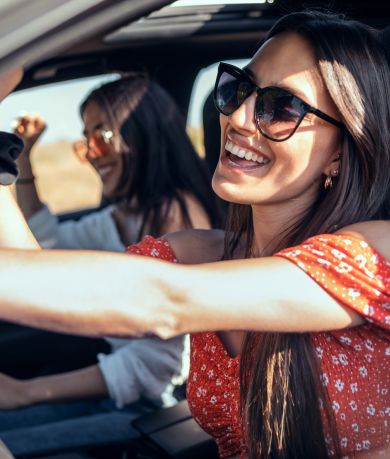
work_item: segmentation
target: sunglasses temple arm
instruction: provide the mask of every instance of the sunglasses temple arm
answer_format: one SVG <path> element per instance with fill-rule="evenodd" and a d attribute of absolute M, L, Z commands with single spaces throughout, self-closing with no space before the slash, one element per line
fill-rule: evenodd
<path fill-rule="evenodd" d="M 344 126 L 343 124 L 332 117 L 317 109 L 311 108 L 311 107 L 307 110 L 310 112 L 314 114 L 324 120 L 340 128 Z"/>

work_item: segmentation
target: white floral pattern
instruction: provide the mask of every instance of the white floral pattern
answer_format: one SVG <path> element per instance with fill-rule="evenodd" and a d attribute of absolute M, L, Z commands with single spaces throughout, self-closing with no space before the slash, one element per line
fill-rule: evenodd
<path fill-rule="evenodd" d="M 388 421 L 390 414 L 390 384 L 389 369 L 390 345 L 388 311 L 390 300 L 390 264 L 366 243 L 357 239 L 338 235 L 326 235 L 312 238 L 306 241 L 299 257 L 290 254 L 298 248 L 289 249 L 277 254 L 287 258 L 297 265 L 303 264 L 307 273 L 327 291 L 344 305 L 354 309 L 366 318 L 367 322 L 359 327 L 326 333 L 312 334 L 313 341 L 323 372 L 320 377 L 327 390 L 335 416 L 340 442 L 342 457 L 349 459 L 354 458 L 356 452 L 390 445 Z M 316 252 L 321 252 L 321 258 L 317 257 Z"/>
<path fill-rule="evenodd" d="M 327 392 L 335 417 L 343 459 L 353 459 L 358 451 L 365 451 L 390 445 L 389 427 L 390 407 L 389 393 L 390 321 L 390 264 L 363 241 L 340 235 L 322 235 L 311 238 L 299 246 L 276 254 L 292 261 L 309 275 L 342 304 L 357 311 L 368 320 L 364 325 L 344 330 L 311 334 L 312 339 L 322 371 L 320 378 Z M 191 339 L 191 362 L 190 375 L 187 385 L 187 397 L 194 419 L 217 441 L 220 457 L 228 457 L 244 450 L 239 407 L 239 357 L 233 359 L 227 353 L 217 335 L 212 332 L 192 334 Z M 130 248 L 130 252 L 176 262 L 174 255 L 166 240 L 147 237 L 140 243 Z M 333 455 L 330 435 L 326 433 L 329 455 Z M 319 405 L 322 413 L 324 401 L 319 399 Z"/>

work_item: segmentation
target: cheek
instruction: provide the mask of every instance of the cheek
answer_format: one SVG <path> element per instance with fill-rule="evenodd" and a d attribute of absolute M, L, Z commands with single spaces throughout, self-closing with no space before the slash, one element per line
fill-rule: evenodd
<path fill-rule="evenodd" d="M 340 131 L 335 128 L 324 126 L 318 130 L 317 134 L 313 139 L 309 156 L 309 163 L 319 176 L 325 173 L 330 164 L 334 161 L 335 157 L 341 152 L 341 144 Z"/>
<path fill-rule="evenodd" d="M 310 136 L 304 135 L 306 136 L 294 136 L 287 141 L 278 143 L 274 142 L 270 144 L 275 160 L 273 168 L 273 173 L 276 175 L 275 180 L 280 183 L 285 183 L 291 181 L 293 181 L 311 168 L 312 164 L 313 151 L 313 142 Z"/>
<path fill-rule="evenodd" d="M 117 176 L 119 177 L 122 175 L 125 165 L 124 158 L 123 160 L 123 155 L 114 155 L 115 159 L 115 171 Z"/>
<path fill-rule="evenodd" d="M 275 166 L 279 170 L 283 169 L 285 173 L 291 174 L 291 178 L 308 176 L 312 181 L 320 177 L 326 167 L 338 151 L 339 147 L 337 135 L 333 135 L 328 130 L 322 136 L 320 132 L 308 132 L 296 134 L 289 140 L 273 146 L 273 150 L 277 159 Z"/>
<path fill-rule="evenodd" d="M 226 131 L 228 124 L 228 117 L 225 116 L 221 114 L 219 119 L 220 123 L 220 147 L 222 152 L 224 149 L 225 141 Z"/>

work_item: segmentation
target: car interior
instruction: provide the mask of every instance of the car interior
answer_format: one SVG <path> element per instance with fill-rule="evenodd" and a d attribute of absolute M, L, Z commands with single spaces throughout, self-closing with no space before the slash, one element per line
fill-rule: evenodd
<path fill-rule="evenodd" d="M 92 6 L 84 10 L 72 32 L 72 38 L 64 28 L 63 34 L 56 35 L 50 49 L 41 44 L 31 54 L 26 46 L 21 59 L 29 53 L 23 79 L 15 91 L 19 94 L 48 87 L 60 88 L 62 84 L 94 77 L 123 74 L 133 71 L 144 71 L 166 88 L 176 101 L 184 116 L 189 115 L 195 81 L 204 69 L 215 68 L 217 62 L 249 59 L 270 27 L 281 15 L 307 7 L 327 7 L 382 30 L 390 25 L 390 5 L 380 0 L 353 0 L 334 2 L 325 1 L 271 0 L 241 2 L 185 1 L 178 2 L 145 0 L 141 2 L 89 2 Z M 216 447 L 210 437 L 199 427 L 191 416 L 185 397 L 185 387 L 178 394 L 182 400 L 175 407 L 157 410 L 134 421 L 133 426 L 137 433 L 127 434 L 118 416 L 109 414 L 114 425 L 118 421 L 118 432 L 115 438 L 94 438 L 87 444 L 73 445 L 66 450 L 57 451 L 48 438 L 46 449 L 27 454 L 22 450 L 15 456 L 19 458 L 75 458 L 79 457 L 106 458 L 167 458 L 184 459 L 217 457 Z M 66 335 L 0 321 L 0 372 L 22 379 L 63 372 L 83 367 L 95 363 L 98 352 L 108 353 L 108 345 L 104 340 Z M 92 207 L 69 209 L 59 214 L 60 220 L 76 219 L 108 203 L 103 201 Z M 94 15 L 94 21 L 87 21 L 95 12 L 94 4 L 110 3 L 108 14 Z M 34 14 L 38 15 L 45 2 L 17 2 L 20 9 L 37 6 Z M 211 155 L 210 147 L 203 145 L 203 132 L 197 146 L 201 155 Z M 14 51 L 2 61 L 11 64 L 18 54 Z M 60 45 L 63 38 L 66 45 Z"/>

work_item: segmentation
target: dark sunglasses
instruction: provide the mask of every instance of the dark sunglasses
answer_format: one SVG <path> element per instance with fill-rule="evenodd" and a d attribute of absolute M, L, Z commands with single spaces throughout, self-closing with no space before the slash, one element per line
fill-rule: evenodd
<path fill-rule="evenodd" d="M 272 141 L 280 142 L 289 139 L 295 132 L 308 112 L 342 129 L 343 124 L 318 109 L 311 106 L 287 90 L 277 87 L 269 87 L 261 88 L 254 84 L 249 75 L 243 70 L 235 66 L 220 62 L 214 90 L 214 100 L 216 108 L 224 115 L 228 116 L 238 109 L 247 98 L 255 91 L 257 95 L 255 105 L 254 116 L 256 125 L 261 134 Z"/>
<path fill-rule="evenodd" d="M 113 134 L 112 130 L 96 129 L 90 134 L 88 138 L 77 141 L 73 143 L 73 150 L 76 155 L 80 161 L 84 162 L 89 159 L 93 159 L 104 156 L 110 155 L 114 153 L 114 149 L 112 144 Z"/>

